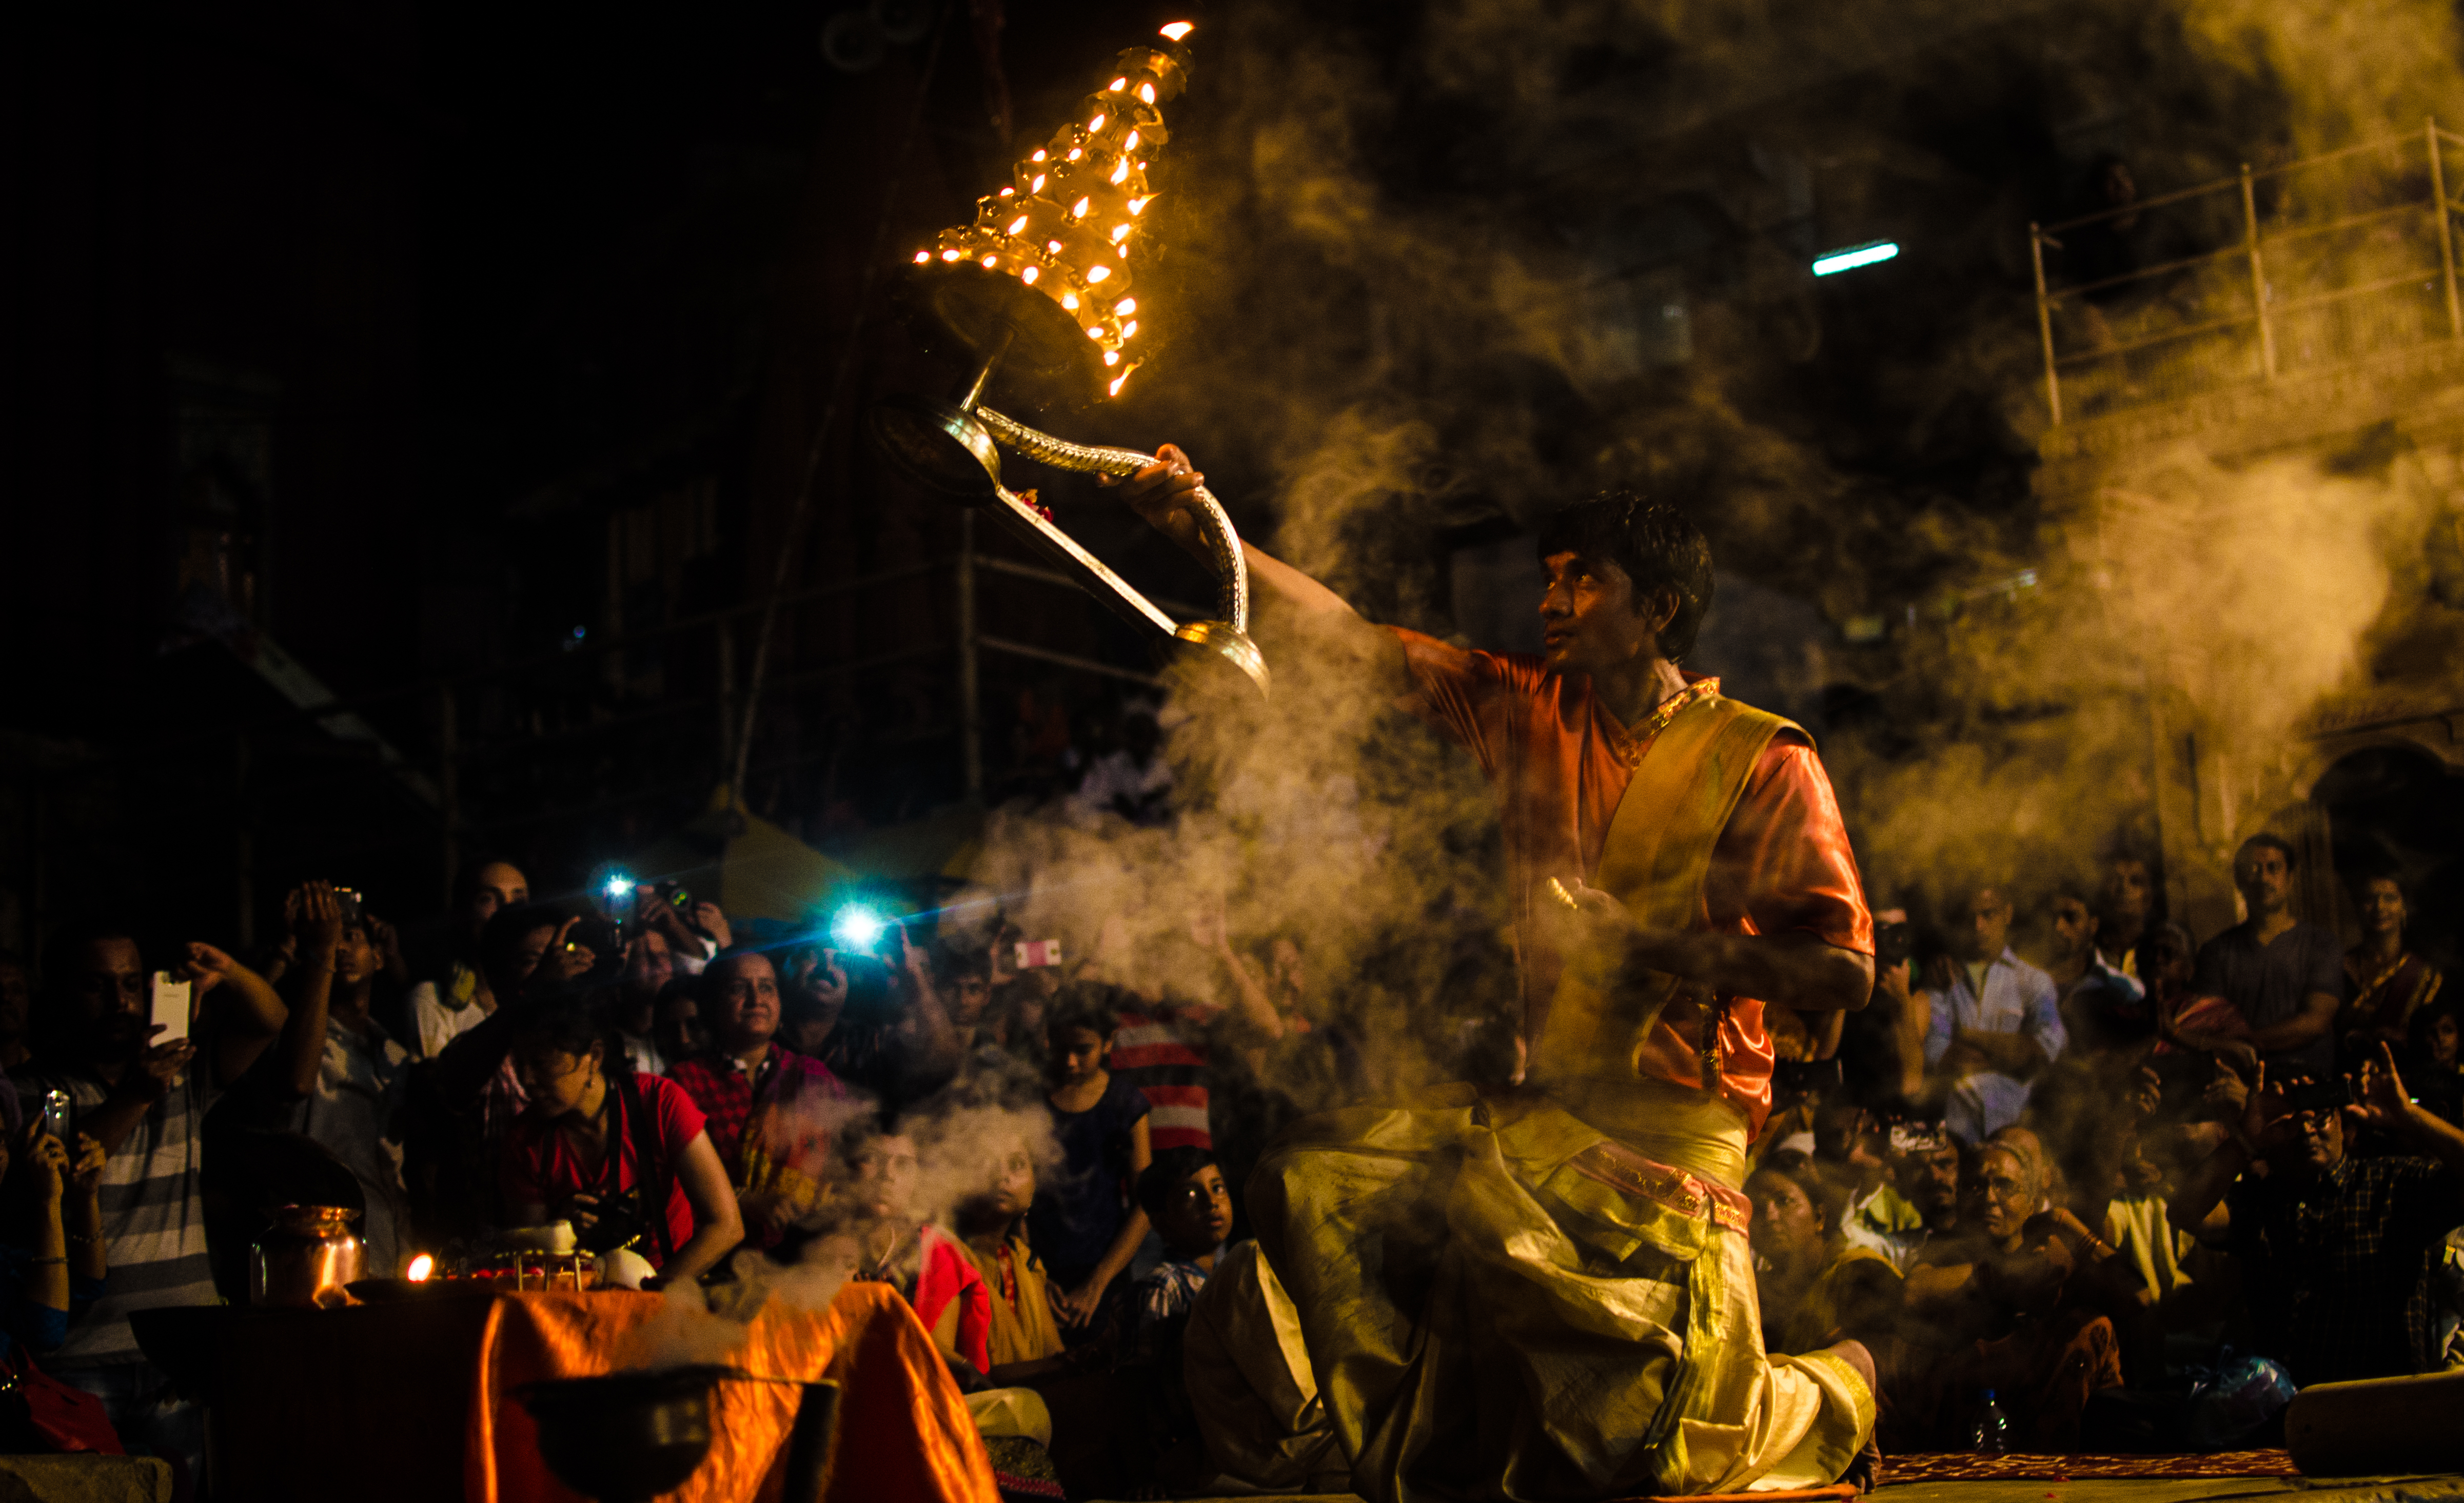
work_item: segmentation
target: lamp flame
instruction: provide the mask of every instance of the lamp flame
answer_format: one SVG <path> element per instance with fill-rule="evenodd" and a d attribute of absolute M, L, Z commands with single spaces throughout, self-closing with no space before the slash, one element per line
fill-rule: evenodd
<path fill-rule="evenodd" d="M 1133 215 L 1140 213 L 1145 206 L 1151 202 L 1154 194 L 1142 197 L 1130 199 L 1127 204 L 1128 210 Z"/>
<path fill-rule="evenodd" d="M 1131 227 L 1125 224 L 1114 227 L 1111 237 L 1113 242 L 1118 242 L 1126 238 L 1131 231 Z"/>
<path fill-rule="evenodd" d="M 413 1283 L 426 1282 L 431 1275 L 434 1269 L 434 1259 L 429 1254 L 420 1253 L 409 1262 L 406 1271 L 406 1278 Z"/>
<path fill-rule="evenodd" d="M 1030 265 L 1023 268 L 1021 273 L 1021 279 L 1024 284 L 1031 285 L 1039 278 L 1040 269 L 1034 266 Z"/>
<path fill-rule="evenodd" d="M 1090 133 L 1100 131 L 1109 118 L 1109 114 L 1099 113 L 1089 122 L 1088 128 Z"/>
<path fill-rule="evenodd" d="M 1117 351 L 1106 350 L 1103 357 L 1104 363 L 1107 366 L 1117 365 L 1121 357 Z"/>
<path fill-rule="evenodd" d="M 1177 42 L 1183 40 L 1194 29 L 1194 23 L 1184 21 L 1168 24 L 1159 29 L 1161 34 Z"/>
<path fill-rule="evenodd" d="M 1089 210 L 1091 201 L 1090 197 L 1083 196 L 1072 207 L 1069 212 L 1072 218 L 1080 218 L 1085 216 Z"/>
<path fill-rule="evenodd" d="M 1028 215 L 1022 214 L 1009 225 L 1006 232 L 1013 236 L 1022 232 L 1029 223 Z"/>
<path fill-rule="evenodd" d="M 998 262 L 998 255 L 988 254 L 981 257 L 981 265 L 987 270 L 995 268 Z"/>
<path fill-rule="evenodd" d="M 1065 292 L 1061 299 L 1064 310 L 1075 311 L 1079 305 L 1079 299 L 1075 294 Z"/>
<path fill-rule="evenodd" d="M 1136 331 L 1137 325 L 1136 320 L 1131 320 L 1122 326 L 1122 337 L 1126 339 L 1133 336 Z"/>
<path fill-rule="evenodd" d="M 1041 192 L 1045 185 L 1047 178 L 1047 174 L 1037 174 L 1032 181 L 1030 187 L 1030 192 Z"/>
<path fill-rule="evenodd" d="M 1087 279 L 1089 283 L 1099 282 L 1110 277 L 1112 270 L 1108 266 L 1099 264 L 1089 268 L 1086 274 Z"/>
<path fill-rule="evenodd" d="M 1040 148 L 1031 154 L 1030 162 L 1037 163 L 1042 163 L 1047 160 L 1047 152 Z"/>
<path fill-rule="evenodd" d="M 1127 79 L 1125 76 L 1115 77 L 1108 87 L 1107 92 L 1116 93 L 1122 91 L 1127 85 Z"/>
<path fill-rule="evenodd" d="M 1115 187 L 1125 183 L 1130 171 L 1130 161 L 1124 156 L 1108 180 Z"/>
<path fill-rule="evenodd" d="M 1116 315 L 1127 316 L 1134 313 L 1136 309 L 1136 303 L 1134 298 L 1125 298 L 1115 304 L 1114 311 Z"/>
<path fill-rule="evenodd" d="M 914 261 L 918 264 L 927 264 L 931 259 L 931 253 L 927 251 L 919 251 L 914 257 Z"/>
<path fill-rule="evenodd" d="M 1121 376 L 1115 378 L 1108 387 L 1108 396 L 1116 397 L 1128 378 L 1129 373 L 1125 371 Z"/>
<path fill-rule="evenodd" d="M 1126 136 L 1123 146 L 1124 151 L 1131 151 L 1136 148 L 1140 141 L 1140 136 L 1138 130 L 1133 129 Z"/>
<path fill-rule="evenodd" d="M 1156 95 L 1153 82 L 1144 82 L 1139 86 L 1138 94 L 1142 101 L 1152 105 L 1155 102 Z"/>

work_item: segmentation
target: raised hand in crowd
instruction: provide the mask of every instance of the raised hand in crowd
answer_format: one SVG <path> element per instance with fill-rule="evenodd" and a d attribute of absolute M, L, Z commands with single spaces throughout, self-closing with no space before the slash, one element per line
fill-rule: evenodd
<path fill-rule="evenodd" d="M 692 906 L 688 916 L 689 926 L 708 937 L 720 951 L 729 948 L 733 943 L 732 930 L 719 904 L 707 900 L 697 900 Z"/>
<path fill-rule="evenodd" d="M 323 1059 L 338 957 L 345 927 L 341 902 L 330 882 L 319 879 L 301 884 L 286 900 L 286 911 L 291 917 L 299 980 L 294 1006 L 283 1028 L 279 1066 L 284 1093 L 292 1099 L 303 1098 L 313 1090 Z"/>
<path fill-rule="evenodd" d="M 935 1072 L 955 1070 L 960 1062 L 963 1046 L 938 991 L 929 952 L 914 943 L 904 922 L 891 924 L 900 949 L 899 964 L 906 985 L 911 989 L 914 1006 L 909 1019 L 918 1050 L 919 1070 Z"/>
<path fill-rule="evenodd" d="M 2401 1078 L 2391 1046 L 2381 1040 L 2375 1059 L 2366 1059 L 2351 1080 L 2353 1100 L 2343 1111 L 2357 1125 L 2382 1132 L 2412 1152 L 2439 1160 L 2453 1175 L 2464 1175 L 2464 1132 L 2413 1102 Z"/>
<path fill-rule="evenodd" d="M 565 919 L 557 930 L 546 951 L 541 955 L 533 978 L 534 985 L 558 985 L 589 972 L 597 964 L 598 957 L 591 947 L 571 938 L 571 932 L 580 921 L 579 917 Z"/>

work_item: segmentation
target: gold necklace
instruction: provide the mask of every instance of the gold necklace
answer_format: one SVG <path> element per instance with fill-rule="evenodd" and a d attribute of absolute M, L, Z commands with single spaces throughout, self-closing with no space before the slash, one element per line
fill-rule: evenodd
<path fill-rule="evenodd" d="M 1659 705 L 1639 732 L 1627 732 L 1616 749 L 1618 760 L 1630 767 L 1638 766 L 1650 742 L 1681 714 L 1695 704 L 1718 695 L 1721 681 L 1715 674 L 1695 680 Z"/>

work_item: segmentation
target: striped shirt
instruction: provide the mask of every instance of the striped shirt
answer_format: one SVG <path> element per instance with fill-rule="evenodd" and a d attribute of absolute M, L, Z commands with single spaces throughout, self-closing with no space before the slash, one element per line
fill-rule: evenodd
<path fill-rule="evenodd" d="M 206 1112 L 221 1094 L 201 1060 L 171 1087 L 110 1155 L 98 1194 L 109 1272 L 103 1296 L 70 1329 L 64 1345 L 43 1359 L 48 1370 L 143 1361 L 128 1318 L 133 1310 L 220 1303 L 209 1268 L 201 1190 L 201 1126 Z M 11 1074 L 21 1092 L 38 1099 L 48 1090 L 67 1090 L 80 1120 L 103 1106 L 109 1092 L 102 1082 L 85 1070 L 32 1061 Z"/>
<path fill-rule="evenodd" d="M 1190 1008 L 1166 1016 L 1124 1009 L 1118 1014 L 1120 1026 L 1107 1065 L 1114 1077 L 1138 1090 L 1151 1106 L 1150 1139 L 1154 1153 L 1176 1147 L 1212 1148 L 1208 1083 L 1210 1060 L 1205 1025 L 1213 1017 L 1213 1008 Z"/>

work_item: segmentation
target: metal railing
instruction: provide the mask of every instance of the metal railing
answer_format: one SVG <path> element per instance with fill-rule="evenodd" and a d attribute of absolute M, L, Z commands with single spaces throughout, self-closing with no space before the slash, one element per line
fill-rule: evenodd
<path fill-rule="evenodd" d="M 2030 230 L 2046 400 L 2053 424 L 2344 364 L 2440 340 L 2464 341 L 2464 307 L 2459 309 L 2453 217 L 2464 206 L 2449 196 L 2447 151 L 2464 143 L 2432 121 L 2409 133 L 2256 171 L 2245 164 L 2235 176 Z"/>

